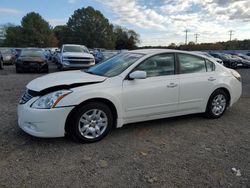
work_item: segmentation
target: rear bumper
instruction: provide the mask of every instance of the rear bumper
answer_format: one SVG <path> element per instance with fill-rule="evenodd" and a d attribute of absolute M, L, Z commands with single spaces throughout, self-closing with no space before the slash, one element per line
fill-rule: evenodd
<path fill-rule="evenodd" d="M 231 106 L 239 100 L 242 94 L 242 83 L 236 79 L 233 79 L 232 83 L 233 82 L 232 84 L 231 82 L 231 97 L 230 106 Z"/>

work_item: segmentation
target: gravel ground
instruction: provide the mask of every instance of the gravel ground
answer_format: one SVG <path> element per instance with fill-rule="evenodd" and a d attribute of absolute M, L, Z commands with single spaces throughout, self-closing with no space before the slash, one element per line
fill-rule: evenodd
<path fill-rule="evenodd" d="M 0 120 L 0 187 L 127 187 L 250 187 L 250 69 L 238 69 L 243 78 L 243 95 L 239 102 L 227 111 L 223 117 L 217 120 L 208 120 L 199 115 L 184 116 L 128 125 L 114 131 L 100 142 L 92 144 L 77 144 L 66 138 L 52 139 L 42 139 L 31 137 L 18 128 L 17 123 L 16 106 L 22 90 L 29 81 L 41 75 L 39 74 L 16 74 L 13 66 L 7 66 L 0 74 Z M 232 168 L 239 169 L 241 174 L 236 175 Z"/>

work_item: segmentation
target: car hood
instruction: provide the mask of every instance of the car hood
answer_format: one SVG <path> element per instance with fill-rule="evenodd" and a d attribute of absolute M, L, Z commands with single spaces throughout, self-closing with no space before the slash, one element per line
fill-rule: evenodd
<path fill-rule="evenodd" d="M 45 60 L 45 58 L 39 57 L 19 57 L 18 60 L 21 61 L 34 62 L 41 62 Z"/>
<path fill-rule="evenodd" d="M 76 70 L 78 71 L 67 71 L 58 73 L 54 73 L 50 74 L 37 78 L 32 81 L 27 85 L 27 89 L 28 89 L 39 92 L 41 91 L 50 89 L 50 91 L 55 90 L 52 88 L 56 88 L 57 90 L 64 89 L 68 89 L 79 86 L 96 83 L 105 81 L 107 77 L 105 77 L 89 74 L 80 70 Z"/>
<path fill-rule="evenodd" d="M 93 55 L 92 54 L 84 53 L 70 52 L 65 52 L 61 55 L 64 57 L 78 57 L 93 58 L 94 59 Z"/>

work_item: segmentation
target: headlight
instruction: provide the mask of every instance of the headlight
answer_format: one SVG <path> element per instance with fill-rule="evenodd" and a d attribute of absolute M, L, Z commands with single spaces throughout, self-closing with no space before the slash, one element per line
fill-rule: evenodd
<path fill-rule="evenodd" d="M 241 81 L 241 76 L 237 71 L 230 69 L 232 70 L 230 70 L 232 75 L 238 80 Z"/>
<path fill-rule="evenodd" d="M 68 57 L 64 56 L 62 58 L 63 61 L 68 61 L 69 60 Z"/>
<path fill-rule="evenodd" d="M 59 91 L 53 92 L 41 97 L 34 102 L 31 106 L 32 108 L 43 109 L 50 109 L 56 107 L 56 106 L 60 101 L 62 99 L 69 94 L 73 92 L 70 90 L 61 90 Z"/>

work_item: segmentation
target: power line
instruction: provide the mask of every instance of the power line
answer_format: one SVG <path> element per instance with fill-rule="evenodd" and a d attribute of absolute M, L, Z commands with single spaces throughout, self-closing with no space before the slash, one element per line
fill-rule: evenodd
<path fill-rule="evenodd" d="M 229 32 L 230 38 L 230 42 L 232 40 L 233 32 L 235 31 L 231 30 Z"/>
<path fill-rule="evenodd" d="M 187 46 L 188 34 L 188 29 L 186 29 L 185 32 L 186 33 L 185 38 L 185 43 Z"/>
<path fill-rule="evenodd" d="M 196 33 L 195 36 L 195 42 L 197 45 L 198 42 L 198 38 L 200 34 Z"/>

